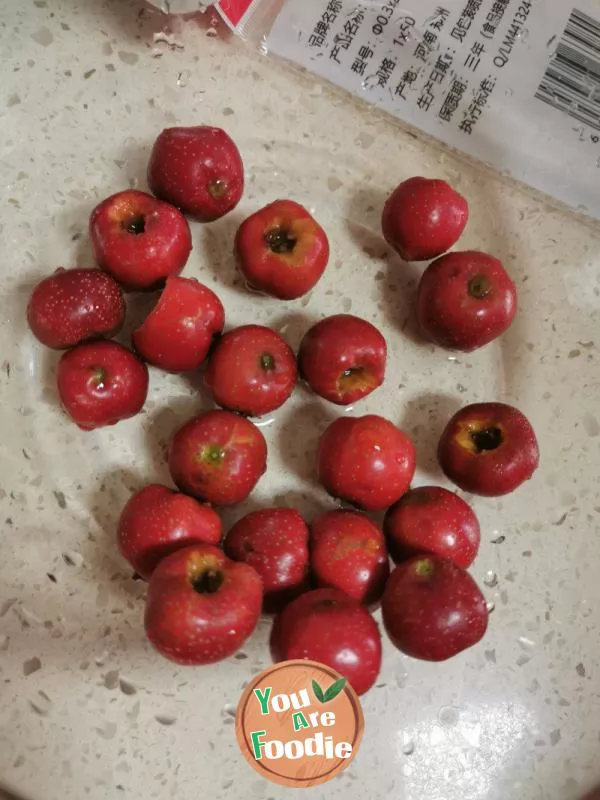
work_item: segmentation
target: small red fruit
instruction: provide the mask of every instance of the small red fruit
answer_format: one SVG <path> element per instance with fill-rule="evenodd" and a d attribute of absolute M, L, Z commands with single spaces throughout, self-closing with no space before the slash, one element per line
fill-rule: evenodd
<path fill-rule="evenodd" d="M 385 205 L 382 218 L 382 228 L 385 239 L 400 255 L 406 261 L 422 261 L 435 258 L 448 250 L 458 241 L 468 221 L 468 205 L 465 199 L 443 180 L 415 177 L 405 181 L 398 186 L 388 199 Z"/>
<path fill-rule="evenodd" d="M 390 554 L 396 563 L 421 554 L 430 554 L 448 558 L 462 568 L 468 568 L 476 557 L 480 543 L 480 528 L 478 520 L 471 507 L 462 498 L 442 487 L 424 486 L 410 490 L 393 506 L 387 511 L 384 522 L 384 528 Z"/>
<path fill-rule="evenodd" d="M 260 416 L 279 408 L 290 397 L 297 380 L 297 369 L 294 353 L 282 337 L 270 328 L 256 325 L 246 325 L 230 331 L 221 338 L 210 357 L 205 377 L 205 383 L 217 404 L 227 409 L 251 416 Z"/>
<path fill-rule="evenodd" d="M 157 484 L 150 484 L 134 494 L 123 508 L 118 525 L 117 541 L 122 554 L 141 577 L 148 580 L 158 563 L 173 552 L 192 545 L 203 544 L 219 545 L 222 534 L 221 521 L 216 512 L 208 506 L 200 504 L 192 498 Z"/>
<path fill-rule="evenodd" d="M 429 661 L 443 661 L 478 643 L 485 634 L 488 623 L 488 613 L 485 599 L 475 582 L 468 573 L 450 560 L 432 556 L 418 556 L 397 566 L 390 577 L 382 601 L 382 613 L 384 625 L 393 644 L 406 655 Z"/>
<path fill-rule="evenodd" d="M 534 430 L 528 420 L 518 409 L 504 403 L 479 403 L 466 406 L 453 416 L 443 433 L 438 446 L 438 460 L 445 475 L 464 491 L 483 496 L 495 497 L 510 493 L 531 477 L 539 465 L 539 449 Z"/>
<path fill-rule="evenodd" d="M 476 250 L 450 253 L 436 260 L 425 270 L 419 285 L 417 301 L 417 313 L 420 325 L 429 338 L 443 347 L 469 352 L 487 344 L 503 334 L 511 325 L 517 312 L 517 289 L 499 260 Z"/>
<path fill-rule="evenodd" d="M 377 328 L 367 321 L 351 315 L 341 314 L 326 318 L 312 327 L 303 338 L 299 352 L 299 366 L 301 375 L 315 393 L 337 405 L 349 405 L 365 397 L 381 385 L 384 381 L 387 356 L 386 341 Z"/>
<path fill-rule="evenodd" d="M 186 219 L 176 208 L 141 191 L 129 190 L 111 196 L 98 205 L 93 211 L 90 218 L 90 235 L 99 265 L 129 291 L 148 291 L 162 286 L 166 278 L 180 273 L 187 261 L 192 248 L 191 233 Z"/>
<path fill-rule="evenodd" d="M 233 655 L 251 635 L 259 619 L 262 602 L 262 584 L 258 575 L 249 565 L 230 561 L 220 549 L 204 544 L 179 550 L 162 560 L 153 572 L 149 584 L 145 615 L 145 628 L 147 637 L 156 650 L 174 663 L 196 666 L 214 663 Z"/>
<path fill-rule="evenodd" d="M 57 376 L 58 392 L 64 409 L 77 425 L 84 430 L 113 425 L 140 412 L 147 397 L 149 379 L 146 365 L 130 351 L 118 343 L 111 341 L 99 341 L 81 344 L 63 354 L 59 362 Z"/>
<path fill-rule="evenodd" d="M 244 167 L 238 148 L 224 130 L 207 126 L 169 128 L 163 130 L 154 144 L 149 163 L 147 176 L 150 189 L 158 197 L 174 205 L 182 211 L 202 222 L 213 221 L 223 216 L 236 207 L 242 197 L 244 186 Z"/>
<path fill-rule="evenodd" d="M 250 513 L 238 521 L 228 533 L 224 543 L 224 549 L 229 558 L 247 563 L 255 569 L 262 579 L 264 591 L 264 610 L 268 613 L 279 611 L 291 600 L 307 588 L 309 565 L 308 541 L 309 533 L 306 523 L 296 510 L 289 508 L 267 508 Z"/>
<path fill-rule="evenodd" d="M 296 299 L 310 291 L 317 283 L 325 271 L 329 258 L 329 243 L 326 233 L 306 209 L 298 203 L 288 200 L 278 200 L 257 212 L 244 221 L 237 232 L 235 248 L 240 269 L 250 286 L 274 297 L 284 300 Z"/>
<path fill-rule="evenodd" d="M 314 520 L 311 526 L 311 567 L 317 585 L 341 590 L 361 603 L 370 605 L 379 601 L 389 575 L 389 563 L 385 540 L 382 533 L 367 517 L 355 512 L 344 510 L 338 510 L 323 513 Z"/>
<path fill-rule="evenodd" d="M 409 488 L 415 471 L 416 457 L 414 445 L 408 436 L 389 421 L 375 414 L 361 417 L 341 417 L 330 424 L 321 437 L 318 449 L 317 462 L 318 480 L 332 496 L 351 503 L 359 508 L 369 511 L 382 511 L 397 501 Z"/>
<path fill-rule="evenodd" d="M 363 694 L 374 684 L 380 671 L 382 654 L 381 637 L 376 623 L 370 613 L 355 600 L 341 591 L 334 589 L 319 589 L 302 595 L 287 606 L 276 619 L 272 628 L 270 644 L 274 662 L 301 659 L 314 660 L 332 668 L 348 679 L 357 694 Z"/>
<path fill-rule="evenodd" d="M 36 338 L 46 346 L 57 349 L 66 349 L 87 340 L 103 336 L 110 337 L 116 334 L 122 326 L 125 318 L 125 302 L 118 284 L 109 276 L 97 269 L 67 269 L 59 268 L 55 273 L 39 282 L 33 290 L 27 309 L 28 323 Z"/>
<path fill-rule="evenodd" d="M 228 411 L 217 410 L 204 413 L 185 424 L 175 435 L 169 448 L 168 461 L 173 480 L 180 490 L 201 500 L 221 506 L 233 505 L 246 499 L 266 469 L 267 457 L 267 446 L 261 431 L 248 420 Z"/>
<path fill-rule="evenodd" d="M 138 353 L 148 362 L 164 370 L 172 372 L 182 372 L 195 370 L 203 363 L 214 340 L 223 330 L 225 318 L 222 303 L 214 292 L 193 278 L 174 277 L 169 279 L 155 307 L 132 336 L 133 345 Z"/>

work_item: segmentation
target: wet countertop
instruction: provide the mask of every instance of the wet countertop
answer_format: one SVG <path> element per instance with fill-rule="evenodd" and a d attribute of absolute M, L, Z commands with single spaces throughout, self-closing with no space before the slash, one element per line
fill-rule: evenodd
<path fill-rule="evenodd" d="M 231 326 L 254 320 L 280 329 L 294 348 L 311 323 L 327 314 L 350 310 L 378 324 L 387 335 L 391 356 L 386 386 L 348 413 L 382 413 L 416 437 L 420 482 L 445 483 L 435 463 L 435 444 L 449 416 L 466 402 L 503 399 L 529 415 L 539 436 L 543 463 L 532 482 L 500 500 L 472 499 L 482 525 L 483 545 L 473 571 L 494 609 L 484 642 L 444 665 L 406 659 L 387 642 L 379 684 L 363 700 L 367 732 L 357 759 L 333 784 L 310 791 L 314 798 L 437 800 L 580 800 L 600 778 L 600 583 L 598 579 L 600 499 L 600 239 L 595 228 L 403 131 L 386 118 L 193 22 L 165 32 L 165 19 L 138 3 L 88 0 L 0 0 L 0 48 L 4 58 L 0 97 L 0 179 L 4 196 L 0 221 L 0 379 L 2 407 L 0 450 L 0 782 L 26 800 L 71 800 L 117 798 L 281 798 L 291 793 L 261 780 L 245 764 L 234 738 L 234 711 L 246 680 L 269 664 L 266 620 L 242 653 L 215 668 L 179 669 L 158 657 L 145 641 L 142 625 L 144 583 L 136 582 L 114 546 L 115 521 L 130 492 L 153 480 L 169 482 L 163 451 L 173 430 L 208 404 L 198 380 L 152 373 L 149 399 L 141 417 L 89 435 L 77 430 L 58 409 L 55 388 L 56 355 L 38 346 L 26 329 L 24 310 L 32 285 L 58 266 L 91 265 L 86 229 L 89 212 L 100 199 L 127 186 L 145 187 L 145 164 L 155 135 L 166 125 L 208 123 L 224 126 L 239 144 L 247 167 L 247 191 L 238 211 L 209 226 L 193 225 L 194 251 L 184 274 L 197 276 L 220 294 Z M 415 329 L 411 300 L 419 270 L 397 261 L 380 238 L 378 220 L 384 196 L 398 182 L 414 173 L 447 178 L 470 200 L 472 217 L 462 246 L 485 249 L 504 260 L 520 291 L 521 313 L 505 338 L 479 351 L 455 357 L 422 341 Z M 234 268 L 231 237 L 244 215 L 283 195 L 311 207 L 332 238 L 332 262 L 322 282 L 303 300 L 286 304 L 248 294 Z M 269 471 L 248 503 L 226 514 L 226 524 L 263 503 L 293 504 L 309 517 L 333 504 L 314 481 L 314 454 L 319 434 L 337 412 L 300 388 L 289 403 L 261 424 L 269 444 Z M 144 305 L 132 297 L 131 321 Z"/>

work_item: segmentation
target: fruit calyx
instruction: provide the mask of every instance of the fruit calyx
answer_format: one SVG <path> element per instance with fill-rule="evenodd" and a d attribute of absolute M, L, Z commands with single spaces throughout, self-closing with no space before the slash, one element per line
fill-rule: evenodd
<path fill-rule="evenodd" d="M 225 195 L 228 189 L 227 182 L 221 179 L 219 179 L 208 185 L 208 191 L 213 198 L 214 199 L 218 199 Z"/>
<path fill-rule="evenodd" d="M 213 594 L 217 592 L 221 586 L 224 580 L 223 573 L 215 569 L 208 568 L 191 578 L 191 585 L 195 592 L 199 594 Z"/>
<path fill-rule="evenodd" d="M 468 285 L 468 292 L 471 297 L 479 299 L 487 297 L 492 292 L 492 286 L 489 279 L 486 275 L 478 274 L 469 280 Z"/>
<path fill-rule="evenodd" d="M 418 577 L 429 579 L 435 574 L 435 565 L 431 559 L 420 559 L 415 565 L 415 572 Z"/>
<path fill-rule="evenodd" d="M 145 233 L 145 217 L 141 214 L 137 214 L 122 221 L 121 226 L 122 230 L 133 235 L 140 235 Z"/>
<path fill-rule="evenodd" d="M 219 465 L 224 461 L 226 454 L 224 449 L 217 445 L 208 445 L 203 447 L 197 458 L 198 460 L 211 465 Z"/>
<path fill-rule="evenodd" d="M 470 437 L 478 453 L 495 450 L 503 443 L 504 439 L 502 431 L 499 427 L 494 426 L 490 426 L 483 429 L 471 432 Z"/>
<path fill-rule="evenodd" d="M 339 377 L 337 383 L 337 388 L 340 393 L 350 393 L 357 390 L 362 390 L 366 388 L 377 388 L 377 382 L 373 375 L 364 367 L 354 367 L 345 370 Z"/>
<path fill-rule="evenodd" d="M 259 359 L 260 366 L 262 370 L 267 371 L 272 371 L 275 367 L 275 360 L 270 353 L 262 353 Z"/>
<path fill-rule="evenodd" d="M 90 371 L 89 383 L 94 389 L 99 390 L 103 390 L 105 387 L 106 376 L 107 378 L 106 372 L 104 368 L 99 366 L 93 366 Z"/>
<path fill-rule="evenodd" d="M 287 254 L 292 253 L 295 248 L 297 241 L 296 237 L 292 235 L 290 231 L 283 227 L 275 227 L 267 232 L 265 236 L 265 241 L 273 253 L 278 254 Z"/>

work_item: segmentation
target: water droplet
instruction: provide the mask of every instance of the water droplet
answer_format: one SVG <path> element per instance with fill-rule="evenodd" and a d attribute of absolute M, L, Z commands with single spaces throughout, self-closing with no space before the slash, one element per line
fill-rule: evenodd
<path fill-rule="evenodd" d="M 193 99 L 198 102 L 203 102 L 204 100 L 204 96 L 207 92 L 204 90 L 198 90 L 193 93 Z"/>
<path fill-rule="evenodd" d="M 403 668 L 401 667 L 396 670 L 395 675 L 396 682 L 399 688 L 404 688 L 406 685 L 408 677 L 408 672 Z"/>
<path fill-rule="evenodd" d="M 215 27 L 212 26 L 206 29 L 206 36 L 210 38 L 215 38 L 217 35 L 217 31 Z"/>
<path fill-rule="evenodd" d="M 525 649 L 532 648 L 536 646 L 536 643 L 532 640 L 527 637 L 521 635 L 518 639 L 519 644 Z"/>
<path fill-rule="evenodd" d="M 529 37 L 529 30 L 526 28 L 521 28 L 516 34 L 516 38 L 521 40 L 522 41 L 527 41 Z"/>
<path fill-rule="evenodd" d="M 406 756 L 410 756 L 414 753 L 415 749 L 415 744 L 413 740 L 409 739 L 403 744 L 402 749 L 402 753 Z"/>
<path fill-rule="evenodd" d="M 155 44 L 160 43 L 166 44 L 169 48 L 174 49 L 184 49 L 184 44 L 176 38 L 174 34 L 167 33 L 166 31 L 160 31 L 153 34 L 153 41 Z"/>
<path fill-rule="evenodd" d="M 369 91 L 374 88 L 377 84 L 378 80 L 377 75 L 370 75 L 363 79 L 361 83 L 361 91 Z"/>
<path fill-rule="evenodd" d="M 497 586 L 498 582 L 497 574 L 492 570 L 488 570 L 484 579 L 484 584 L 491 588 Z"/>
<path fill-rule="evenodd" d="M 230 703 L 226 703 L 223 708 L 222 711 L 225 715 L 235 718 L 236 714 L 236 707 Z"/>
<path fill-rule="evenodd" d="M 263 36 L 260 41 L 258 49 L 260 54 L 264 56 L 268 55 L 269 49 L 268 50 L 267 37 Z"/>
<path fill-rule="evenodd" d="M 437 716 L 442 726 L 449 728 L 454 727 L 457 723 L 459 718 L 460 712 L 458 708 L 451 706 L 441 708 Z"/>
<path fill-rule="evenodd" d="M 245 281 L 245 285 L 248 291 L 253 294 L 265 297 L 269 296 L 267 293 L 260 290 L 254 287 L 249 283 Z"/>
<path fill-rule="evenodd" d="M 177 81 L 177 86 L 182 88 L 187 86 L 192 73 L 189 69 L 185 69 L 178 74 Z"/>
<path fill-rule="evenodd" d="M 489 614 L 493 613 L 495 609 L 495 603 L 492 601 L 488 601 L 486 605 L 487 610 Z"/>
<path fill-rule="evenodd" d="M 105 664 L 106 660 L 109 656 L 109 651 L 105 649 L 101 654 L 94 659 L 95 662 L 97 666 L 102 666 Z"/>
<path fill-rule="evenodd" d="M 271 426 L 275 421 L 275 417 L 270 417 L 272 418 L 254 420 L 254 425 L 259 428 L 266 428 Z"/>

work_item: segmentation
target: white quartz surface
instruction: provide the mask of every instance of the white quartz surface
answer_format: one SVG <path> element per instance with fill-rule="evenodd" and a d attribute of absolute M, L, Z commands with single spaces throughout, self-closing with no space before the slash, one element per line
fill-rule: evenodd
<path fill-rule="evenodd" d="M 483 549 L 472 571 L 495 606 L 487 636 L 480 645 L 445 664 L 426 664 L 404 657 L 387 644 L 379 684 L 363 700 L 367 732 L 356 762 L 330 785 L 309 791 L 312 798 L 431 800 L 579 800 L 600 778 L 600 403 L 600 238 L 593 228 L 409 135 L 376 113 L 194 24 L 161 36 L 165 20 L 136 2 L 89 0 L 0 0 L 0 186 L 0 388 L 0 782 L 27 800 L 284 798 L 294 793 L 262 781 L 245 763 L 235 742 L 233 714 L 245 680 L 269 664 L 266 621 L 242 653 L 215 668 L 175 669 L 146 644 L 142 627 L 144 585 L 134 581 L 114 545 L 115 519 L 132 490 L 151 480 L 168 481 L 163 448 L 174 428 L 207 405 L 198 381 L 152 372 L 150 396 L 143 415 L 109 430 L 81 433 L 59 412 L 54 385 L 57 355 L 38 346 L 26 329 L 24 310 L 32 284 L 58 266 L 90 265 L 86 218 L 99 199 L 128 186 L 143 186 L 149 147 L 159 130 L 169 125 L 208 123 L 225 126 L 238 143 L 246 161 L 248 184 L 240 209 L 212 226 L 193 225 L 194 250 L 185 274 L 198 277 L 221 294 L 230 326 L 256 320 L 281 329 L 294 347 L 311 323 L 327 314 L 351 310 L 383 327 L 391 354 L 387 385 L 349 413 L 381 412 L 416 436 L 420 482 L 444 482 L 434 460 L 436 439 L 451 413 L 467 402 L 503 399 L 529 414 L 539 435 L 543 464 L 532 482 L 504 500 L 473 500 L 483 528 Z M 399 181 L 415 174 L 445 177 L 469 198 L 473 217 L 462 244 L 487 250 L 503 259 L 520 290 L 521 312 L 507 336 L 473 355 L 454 357 L 419 340 L 410 301 L 420 269 L 403 265 L 384 245 L 377 226 L 384 195 Z M 283 195 L 312 207 L 332 238 L 332 264 L 314 292 L 301 301 L 286 304 L 248 294 L 233 268 L 231 238 L 242 216 Z M 332 503 L 314 483 L 313 461 L 318 435 L 337 411 L 301 389 L 264 427 L 270 448 L 269 471 L 248 504 L 226 515 L 228 521 L 263 503 L 295 504 L 309 516 Z"/>

